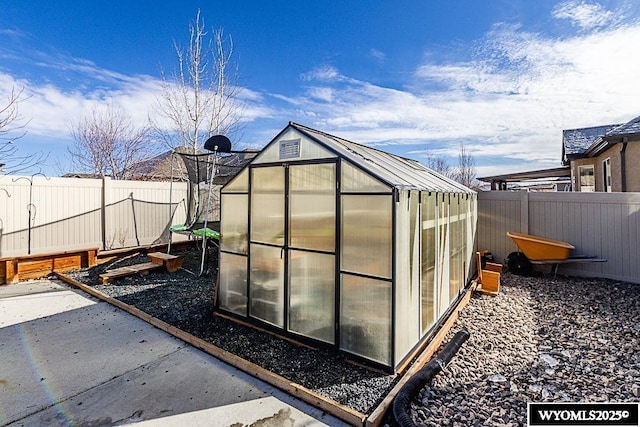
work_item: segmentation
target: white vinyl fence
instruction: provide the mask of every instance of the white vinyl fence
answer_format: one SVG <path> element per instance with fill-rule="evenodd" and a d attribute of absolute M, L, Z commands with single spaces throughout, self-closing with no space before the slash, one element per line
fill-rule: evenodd
<path fill-rule="evenodd" d="M 174 183 L 171 198 L 169 182 L 121 181 L 108 179 L 48 178 L 39 175 L 30 177 L 0 176 L 0 257 L 7 257 L 90 248 L 110 249 L 167 242 L 169 225 L 184 223 L 186 215 L 187 183 Z M 561 266 L 559 272 L 574 275 L 602 277 L 640 283 L 640 193 L 511 192 L 493 191 L 478 193 L 478 223 L 476 241 L 476 249 L 487 249 L 493 253 L 496 260 L 500 261 L 518 248 L 505 232 L 514 231 L 569 242 L 576 247 L 575 253 L 597 256 L 608 259 L 607 263 L 567 264 Z M 178 235 L 175 239 L 185 239 Z"/>
<path fill-rule="evenodd" d="M 95 247 L 103 250 L 157 243 L 166 243 L 168 238 L 168 227 L 172 224 L 180 224 L 185 222 L 187 190 L 186 183 L 174 183 L 170 202 L 170 184 L 166 182 L 122 181 L 109 179 L 49 178 L 37 176 L 0 176 L 0 257 L 7 257 L 47 253 Z"/>
<path fill-rule="evenodd" d="M 519 232 L 567 242 L 577 247 L 572 253 L 597 256 L 609 260 L 604 263 L 569 263 L 560 266 L 559 273 L 582 276 L 603 277 L 631 282 L 640 283 L 640 193 L 589 193 L 567 192 L 519 192 L 494 191 L 478 193 L 478 221 L 477 248 L 490 250 L 500 263 L 510 253 L 517 250 L 515 243 L 506 235 L 506 231 Z"/>

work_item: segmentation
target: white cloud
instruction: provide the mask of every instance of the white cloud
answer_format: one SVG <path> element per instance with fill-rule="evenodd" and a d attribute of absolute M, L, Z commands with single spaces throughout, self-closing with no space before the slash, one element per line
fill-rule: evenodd
<path fill-rule="evenodd" d="M 0 35 L 8 36 L 9 37 L 13 40 L 19 39 L 25 37 L 25 34 L 19 30 L 18 29 L 0 28 Z"/>
<path fill-rule="evenodd" d="M 438 55 L 426 55 L 430 60 L 415 69 L 413 80 L 398 88 L 382 87 L 344 74 L 334 66 L 323 64 L 300 76 L 301 87 L 292 86 L 287 93 L 258 93 L 244 87 L 241 98 L 246 102 L 244 120 L 267 122 L 254 136 L 267 143 L 289 120 L 298 121 L 361 143 L 419 153 L 429 151 L 455 156 L 461 142 L 470 154 L 482 161 L 522 166 L 521 171 L 558 166 L 560 162 L 562 129 L 625 122 L 639 114 L 640 85 L 637 78 L 640 61 L 636 51 L 640 43 L 640 23 L 622 20 L 620 13 L 610 12 L 598 4 L 581 1 L 566 1 L 553 8 L 553 18 L 570 20 L 576 27 L 576 34 L 554 37 L 528 31 L 519 25 L 496 24 L 483 40 L 478 40 L 471 59 L 436 63 Z M 29 134 L 68 138 L 68 123 L 92 108 L 110 102 L 119 106 L 132 115 L 136 123 L 146 123 L 160 89 L 159 81 L 151 76 L 139 75 L 130 76 L 104 69 L 89 61 L 52 54 L 35 56 L 34 64 L 74 76 L 75 87 L 64 89 L 53 84 L 15 78 L 0 71 L 0 90 L 22 86 L 31 97 L 21 105 L 22 114 L 31 120 L 28 127 Z M 482 167 L 485 174 L 502 173 L 507 166 Z M 372 49 L 370 55 L 383 58 L 383 53 Z M 13 53 L 0 48 L 0 55 Z"/>
<path fill-rule="evenodd" d="M 370 56 L 379 61 L 385 61 L 387 57 L 385 53 L 377 49 L 373 48 L 369 51 Z"/>
<path fill-rule="evenodd" d="M 122 108 L 136 126 L 147 125 L 150 117 L 158 119 L 156 112 L 157 100 L 162 92 L 161 80 L 146 75 L 128 76 L 100 68 L 91 63 L 76 62 L 65 68 L 84 75 L 84 80 L 89 80 L 88 76 L 106 84 L 85 84 L 73 89 L 66 90 L 50 83 L 37 83 L 27 79 L 16 79 L 12 75 L 0 72 L 0 96 L 6 98 L 11 88 L 23 88 L 25 100 L 20 105 L 21 114 L 29 120 L 27 129 L 29 134 L 68 139 L 70 125 L 90 111 L 111 106 Z M 262 97 L 255 92 L 245 88 L 240 88 L 239 100 L 245 104 L 243 121 L 250 121 L 258 117 L 268 117 L 271 113 L 262 103 Z M 49 63 L 49 66 L 57 67 L 56 63 Z"/>
<path fill-rule="evenodd" d="M 330 65 L 324 65 L 317 67 L 301 76 L 302 80 L 314 80 L 333 81 L 341 79 L 341 76 L 336 68 Z"/>
<path fill-rule="evenodd" d="M 38 84 L 26 79 L 16 79 L 7 73 L 0 73 L 0 92 L 9 90 L 13 87 L 23 89 L 25 98 L 20 105 L 21 114 L 30 120 L 27 127 L 28 134 L 58 138 L 68 138 L 71 121 L 80 119 L 86 112 L 108 105 L 113 105 L 123 108 L 131 117 L 133 122 L 139 125 L 147 123 L 149 108 L 155 100 L 155 96 L 158 92 L 157 82 L 147 77 L 129 78 L 127 82 L 109 90 L 99 89 L 88 91 L 83 91 L 76 89 L 66 91 L 52 84 Z"/>
<path fill-rule="evenodd" d="M 307 92 L 309 96 L 318 100 L 326 102 L 331 102 L 333 98 L 334 91 L 332 88 L 324 87 L 310 87 Z"/>
<path fill-rule="evenodd" d="M 583 29 L 590 29 L 605 26 L 611 24 L 615 17 L 614 13 L 605 9 L 601 4 L 595 3 L 588 3 L 584 1 L 571 0 L 560 3 L 554 8 L 552 13 L 553 17 L 560 19 L 567 19 L 571 21 L 572 25 L 577 26 Z"/>
<path fill-rule="evenodd" d="M 561 133 L 563 129 L 623 122 L 639 115 L 640 85 L 637 78 L 640 61 L 636 51 L 640 43 L 640 24 L 630 23 L 596 31 L 555 38 L 525 31 L 518 26 L 498 25 L 486 36 L 483 46 L 471 60 L 446 63 L 426 63 L 416 69 L 415 81 L 411 88 L 400 90 L 381 87 L 344 76 L 335 68 L 313 75 L 321 77 L 313 91 L 320 93 L 322 87 L 332 97 L 301 97 L 294 99 L 297 106 L 316 113 L 318 118 L 309 124 L 358 142 L 391 145 L 401 144 L 440 149 L 444 145 L 452 153 L 462 141 L 476 158 L 506 158 L 513 162 L 530 162 L 528 169 L 559 166 L 561 159 Z"/>

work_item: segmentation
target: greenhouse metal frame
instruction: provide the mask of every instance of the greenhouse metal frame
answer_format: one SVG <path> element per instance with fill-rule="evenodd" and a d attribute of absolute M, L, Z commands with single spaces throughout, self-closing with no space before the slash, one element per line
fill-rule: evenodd
<path fill-rule="evenodd" d="M 471 269 L 477 211 L 476 192 L 427 168 L 416 161 L 400 157 L 291 122 L 232 180 L 221 191 L 220 281 L 216 301 L 216 308 L 237 318 L 317 346 L 328 346 L 374 366 L 394 373 L 421 346 L 431 338 L 465 289 Z"/>

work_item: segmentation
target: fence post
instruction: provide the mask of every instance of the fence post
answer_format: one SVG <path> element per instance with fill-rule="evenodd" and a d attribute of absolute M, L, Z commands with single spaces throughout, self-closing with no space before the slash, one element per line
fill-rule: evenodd
<path fill-rule="evenodd" d="M 111 198 L 111 193 L 112 189 L 111 184 L 111 178 L 103 175 L 102 180 L 102 204 L 101 208 L 102 246 L 102 250 L 107 250 L 107 209 L 106 209 Z"/>
<path fill-rule="evenodd" d="M 529 191 L 525 189 L 526 190 L 521 190 L 520 195 L 520 232 L 525 234 L 529 234 Z"/>

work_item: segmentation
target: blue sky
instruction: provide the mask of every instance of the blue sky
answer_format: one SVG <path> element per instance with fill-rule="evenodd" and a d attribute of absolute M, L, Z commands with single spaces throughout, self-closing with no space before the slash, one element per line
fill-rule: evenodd
<path fill-rule="evenodd" d="M 71 171 L 66 147 L 72 143 L 69 126 L 97 105 L 118 105 L 138 123 L 148 120 L 159 92 L 160 70 L 174 70 L 176 59 L 173 43 L 187 44 L 189 25 L 199 8 L 207 28 L 221 28 L 232 37 L 246 111 L 243 131 L 236 146 L 263 147 L 291 120 L 358 142 L 422 161 L 426 155 L 449 157 L 453 165 L 461 143 L 475 159 L 478 176 L 560 166 L 562 129 L 626 122 L 640 114 L 640 54 L 640 3 L 634 0 L 588 1 L 511 0 L 315 1 L 91 1 L 0 0 L 0 105 L 13 88 L 22 88 L 28 97 L 19 105 L 27 134 L 17 141 L 21 154 L 50 153 L 41 170 L 50 176 Z"/>

